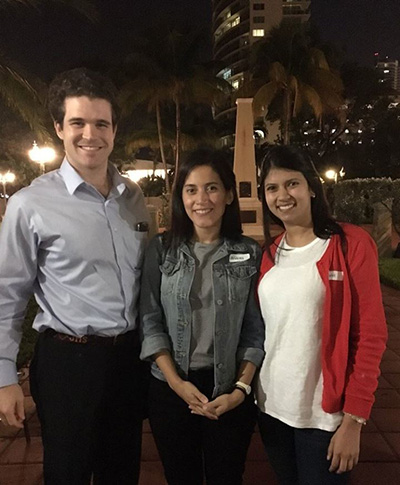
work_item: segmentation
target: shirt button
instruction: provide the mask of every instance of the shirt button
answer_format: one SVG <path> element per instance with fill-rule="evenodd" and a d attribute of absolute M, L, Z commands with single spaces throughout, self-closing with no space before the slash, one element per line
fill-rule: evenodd
<path fill-rule="evenodd" d="M 222 304 L 223 306 L 223 300 L 219 299 L 217 300 L 217 304 L 221 306 Z"/>
<path fill-rule="evenodd" d="M 224 366 L 223 365 L 222 363 L 218 363 L 217 366 L 218 369 L 220 369 Z"/>

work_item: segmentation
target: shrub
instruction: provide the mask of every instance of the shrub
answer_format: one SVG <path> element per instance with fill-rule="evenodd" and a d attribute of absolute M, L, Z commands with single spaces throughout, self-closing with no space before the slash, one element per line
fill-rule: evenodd
<path fill-rule="evenodd" d="M 383 202 L 389 199 L 393 199 L 392 212 L 393 223 L 398 233 L 400 233 L 400 179 L 392 181 L 390 178 L 372 178 L 368 179 L 359 179 L 347 180 L 339 182 L 332 187 L 334 204 L 334 212 L 338 220 L 345 222 L 350 222 L 356 224 L 367 224 L 372 223 L 373 215 L 373 204 L 379 202 Z"/>
<path fill-rule="evenodd" d="M 157 197 L 162 195 L 165 191 L 165 180 L 160 176 L 151 175 L 142 178 L 138 181 L 138 185 L 140 186 L 143 192 L 144 196 L 149 197 Z"/>
<path fill-rule="evenodd" d="M 38 335 L 37 331 L 32 328 L 32 324 L 38 310 L 38 306 L 34 298 L 32 297 L 29 302 L 27 308 L 24 322 L 23 327 L 23 333 L 17 358 L 17 368 L 19 369 L 24 366 L 28 364 L 32 357 L 34 349 Z"/>
<path fill-rule="evenodd" d="M 400 259 L 390 258 L 381 258 L 379 262 L 379 266 L 380 276 L 381 282 L 387 285 L 400 290 Z"/>

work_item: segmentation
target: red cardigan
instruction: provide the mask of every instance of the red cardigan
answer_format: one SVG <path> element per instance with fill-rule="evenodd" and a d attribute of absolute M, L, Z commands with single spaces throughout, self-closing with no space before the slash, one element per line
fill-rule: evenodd
<path fill-rule="evenodd" d="M 379 280 L 376 246 L 369 234 L 359 227 L 348 224 L 342 224 L 347 243 L 347 254 L 344 256 L 339 235 L 333 235 L 330 244 L 322 257 L 317 263 L 317 267 L 326 289 L 326 295 L 324 304 L 323 327 L 321 352 L 323 381 L 322 409 L 329 413 L 344 411 L 367 419 L 370 414 L 380 373 L 379 366 L 386 345 L 387 331 Z M 264 250 L 260 273 L 260 280 L 275 265 Z M 273 257 L 275 256 L 276 246 L 282 238 L 282 233 L 270 248 Z"/>

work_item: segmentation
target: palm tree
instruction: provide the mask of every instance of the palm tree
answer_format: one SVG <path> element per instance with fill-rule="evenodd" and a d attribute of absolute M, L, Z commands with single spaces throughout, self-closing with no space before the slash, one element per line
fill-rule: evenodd
<path fill-rule="evenodd" d="M 20 115 L 40 137 L 47 138 L 49 135 L 46 128 L 43 123 L 44 115 L 44 98 L 46 90 L 44 84 L 39 80 L 32 77 L 13 61 L 7 58 L 0 46 L 0 96 L 7 106 Z M 97 19 L 98 15 L 95 7 L 90 0 L 50 0 L 54 3 L 64 5 L 74 9 L 89 19 L 93 21 Z M 41 4 L 46 2 L 42 0 L 0 0 L 0 9 L 10 8 L 14 8 L 19 10 L 24 7 L 29 7 L 39 9 Z"/>
<path fill-rule="evenodd" d="M 252 79 L 239 91 L 238 96 L 254 96 L 253 109 L 255 118 L 262 117 L 265 121 L 272 104 L 276 107 L 279 113 L 284 144 L 289 144 L 290 138 L 291 119 L 295 117 L 308 105 L 319 123 L 323 115 L 328 114 L 333 115 L 344 122 L 345 118 L 343 93 L 343 85 L 339 75 L 331 69 L 323 51 L 313 45 L 312 37 L 307 26 L 293 26 L 281 25 L 271 31 L 270 35 L 264 40 L 254 45 L 252 65 Z"/>
<path fill-rule="evenodd" d="M 125 113 L 131 113 L 135 106 L 141 103 L 145 103 L 149 112 L 155 112 L 161 157 L 165 169 L 166 163 L 164 152 L 163 127 L 162 119 L 164 110 L 173 104 L 175 113 L 175 169 L 178 168 L 182 143 L 182 108 L 200 104 L 211 105 L 218 102 L 227 90 L 228 84 L 215 76 L 214 70 L 211 64 L 206 65 L 202 63 L 200 53 L 203 41 L 203 34 L 193 31 L 173 30 L 162 28 L 147 38 L 136 42 L 136 50 L 127 60 L 125 68 L 128 77 L 133 75 L 133 80 L 127 81 L 122 90 L 121 98 Z"/>

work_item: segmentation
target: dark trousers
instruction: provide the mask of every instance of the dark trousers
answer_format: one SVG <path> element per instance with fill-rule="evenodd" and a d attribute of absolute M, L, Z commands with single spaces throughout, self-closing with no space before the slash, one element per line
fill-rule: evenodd
<path fill-rule="evenodd" d="M 200 416 L 191 414 L 187 404 L 164 382 L 152 377 L 150 382 L 149 399 L 149 415 L 151 427 L 164 468 L 165 475 L 169 485 L 202 485 L 204 473 L 208 485 L 241 485 L 247 452 L 256 421 L 256 409 L 252 397 L 247 397 L 244 403 L 222 416 L 216 421 Z M 213 371 L 197 371 L 189 374 L 189 379 L 210 399 L 213 387 Z"/>
<path fill-rule="evenodd" d="M 348 483 L 349 473 L 339 474 L 329 472 L 330 462 L 326 459 L 329 443 L 334 433 L 316 429 L 304 429 L 294 428 L 264 413 L 260 413 L 258 422 L 261 436 L 271 464 L 277 476 L 280 485 L 343 485 Z"/>
<path fill-rule="evenodd" d="M 129 340 L 118 345 L 107 347 L 76 343 L 68 343 L 55 340 L 46 332 L 40 335 L 30 369 L 31 391 L 36 404 L 41 426 L 44 451 L 44 481 L 46 485 L 88 485 L 92 478 L 95 485 L 133 485 L 138 483 L 141 447 L 141 438 L 146 371 L 139 359 L 139 347 Z"/>

